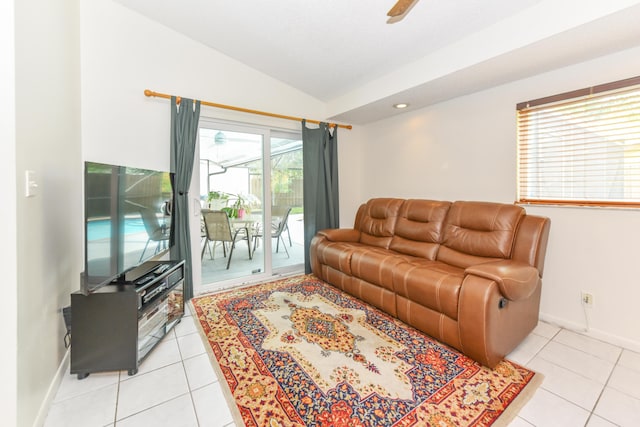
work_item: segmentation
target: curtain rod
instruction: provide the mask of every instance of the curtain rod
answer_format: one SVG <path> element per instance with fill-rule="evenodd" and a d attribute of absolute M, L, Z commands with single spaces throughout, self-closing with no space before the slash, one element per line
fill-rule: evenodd
<path fill-rule="evenodd" d="M 272 117 L 302 122 L 303 118 L 302 118 L 255 110 L 238 107 L 227 105 L 204 101 L 200 101 L 202 105 L 247 113 Z M 150 97 L 157 97 L 171 99 L 172 95 L 163 94 L 146 89 L 144 92 L 145 96 Z M 351 130 L 353 125 L 347 125 L 332 123 L 327 124 L 331 127 L 337 126 L 337 127 Z M 307 122 L 316 124 L 320 124 L 320 121 L 314 120 L 306 119 Z M 175 97 L 178 104 L 181 102 L 181 97 Z"/>

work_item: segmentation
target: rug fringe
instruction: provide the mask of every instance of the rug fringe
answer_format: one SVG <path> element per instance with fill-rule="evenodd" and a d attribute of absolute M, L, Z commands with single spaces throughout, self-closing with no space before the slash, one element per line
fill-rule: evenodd
<path fill-rule="evenodd" d="M 528 403 L 544 380 L 544 375 L 535 371 L 532 379 L 496 420 L 491 427 L 506 427 L 513 421 L 524 406 Z"/>

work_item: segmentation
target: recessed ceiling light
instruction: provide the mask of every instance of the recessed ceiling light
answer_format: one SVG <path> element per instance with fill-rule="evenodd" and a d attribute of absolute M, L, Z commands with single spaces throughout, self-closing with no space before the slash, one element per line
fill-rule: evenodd
<path fill-rule="evenodd" d="M 393 105 L 393 107 L 397 109 L 403 109 L 408 107 L 410 105 L 406 103 L 398 103 Z"/>

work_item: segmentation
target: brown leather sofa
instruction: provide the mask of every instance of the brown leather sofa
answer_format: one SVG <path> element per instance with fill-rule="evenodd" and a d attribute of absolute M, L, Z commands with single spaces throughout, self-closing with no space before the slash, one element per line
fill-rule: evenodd
<path fill-rule="evenodd" d="M 376 198 L 362 205 L 357 212 L 353 229 L 330 229 L 319 231 L 311 243 L 310 252 L 312 271 L 317 277 L 378 308 L 435 338 L 455 348 L 484 365 L 493 368 L 537 326 L 541 291 L 541 280 L 550 224 L 548 218 L 526 214 L 523 208 L 515 205 L 485 202 L 459 201 L 454 202 L 410 199 Z"/>

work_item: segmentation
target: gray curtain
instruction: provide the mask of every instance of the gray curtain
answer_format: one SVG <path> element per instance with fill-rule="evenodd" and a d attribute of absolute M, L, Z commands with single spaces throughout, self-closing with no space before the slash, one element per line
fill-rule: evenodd
<path fill-rule="evenodd" d="M 182 98 L 179 108 L 174 95 L 171 99 L 171 173 L 174 198 L 172 209 L 172 236 L 171 259 L 185 261 L 184 298 L 186 302 L 193 297 L 192 261 L 189 219 L 189 191 L 193 169 L 200 108 L 200 101 L 195 101 L 195 109 L 193 100 Z"/>
<path fill-rule="evenodd" d="M 327 123 L 321 123 L 317 129 L 311 129 L 307 128 L 305 119 L 302 123 L 304 187 L 304 229 L 305 259 L 305 273 L 311 273 L 311 268 L 309 254 L 310 242 L 318 230 L 329 228 L 339 228 L 338 165 L 337 142 L 337 126 L 332 131 Z"/>

